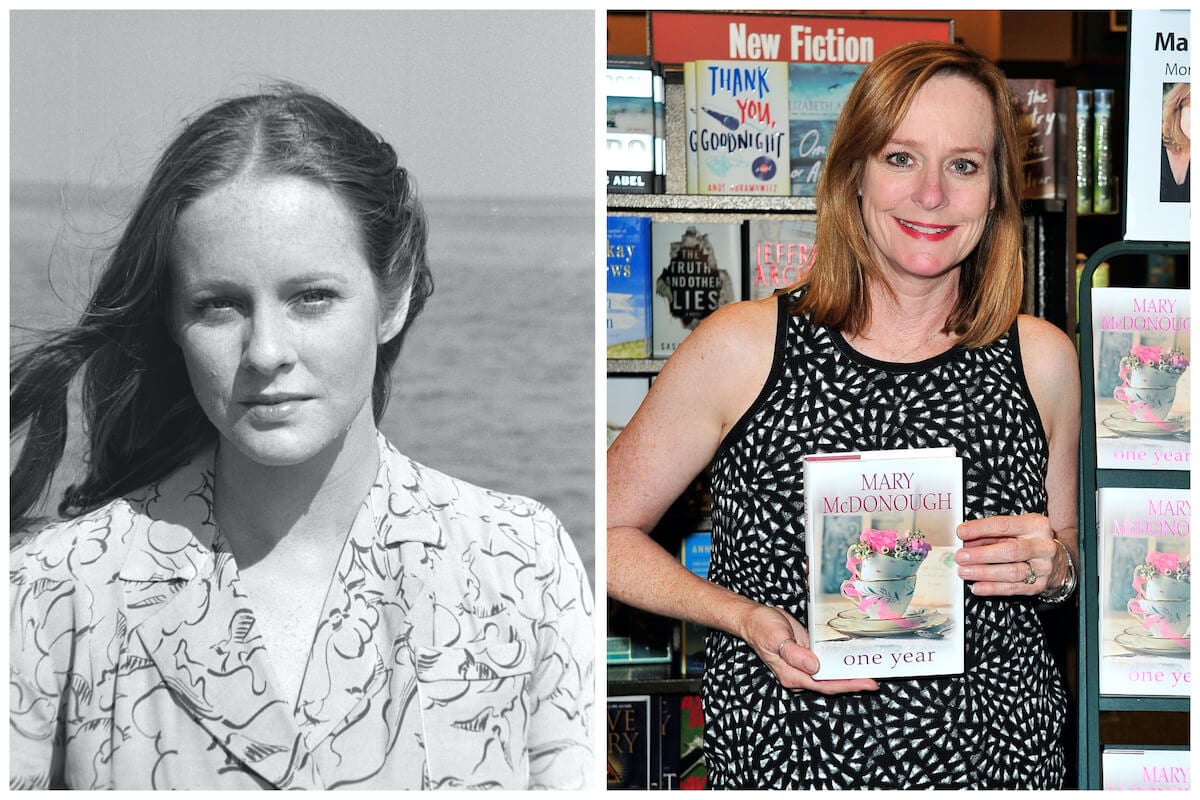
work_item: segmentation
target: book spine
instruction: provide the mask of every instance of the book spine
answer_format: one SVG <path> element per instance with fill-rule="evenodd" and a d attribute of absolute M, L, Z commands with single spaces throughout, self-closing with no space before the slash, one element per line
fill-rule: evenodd
<path fill-rule="evenodd" d="M 1076 91 L 1076 148 L 1075 169 L 1076 191 L 1076 210 L 1078 214 L 1087 214 L 1092 212 L 1093 193 L 1092 189 L 1091 130 L 1091 111 L 1092 107 L 1091 90 L 1080 90 Z"/>
<path fill-rule="evenodd" d="M 1111 119 L 1112 89 L 1096 89 L 1094 96 L 1094 143 L 1093 158 L 1094 166 L 1093 209 L 1094 213 L 1110 213 L 1113 209 L 1113 196 L 1111 182 Z"/>
<path fill-rule="evenodd" d="M 653 84 L 654 120 L 655 170 L 654 189 L 655 193 L 666 193 L 666 120 L 665 81 L 662 65 L 654 61 L 653 68 Z"/>

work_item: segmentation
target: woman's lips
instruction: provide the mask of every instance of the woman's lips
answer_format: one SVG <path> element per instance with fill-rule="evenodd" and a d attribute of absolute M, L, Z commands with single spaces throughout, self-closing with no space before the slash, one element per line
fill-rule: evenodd
<path fill-rule="evenodd" d="M 253 419 L 261 422 L 276 423 L 285 421 L 297 412 L 300 407 L 308 398 L 303 396 L 289 395 L 285 396 L 271 396 L 255 397 L 242 401 L 247 410 L 247 415 Z"/>
<path fill-rule="evenodd" d="M 903 232 L 911 237 L 925 241 L 939 241 L 945 239 L 954 232 L 957 226 L 935 226 L 897 218 L 896 222 Z"/>

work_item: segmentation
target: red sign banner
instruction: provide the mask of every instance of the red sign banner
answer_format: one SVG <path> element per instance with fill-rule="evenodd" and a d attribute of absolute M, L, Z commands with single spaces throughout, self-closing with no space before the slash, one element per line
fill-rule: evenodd
<path fill-rule="evenodd" d="M 917 40 L 953 41 L 953 21 L 948 19 L 772 14 L 735 14 L 704 12 L 664 12 L 650 13 L 651 56 L 660 63 L 675 64 L 704 59 L 717 59 L 822 63 L 868 64 L 878 55 L 898 45 Z"/>

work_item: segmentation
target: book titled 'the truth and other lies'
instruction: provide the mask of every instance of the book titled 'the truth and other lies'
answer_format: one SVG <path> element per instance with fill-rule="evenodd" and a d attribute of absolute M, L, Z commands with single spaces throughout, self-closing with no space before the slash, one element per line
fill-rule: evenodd
<path fill-rule="evenodd" d="M 964 666 L 964 585 L 957 573 L 953 555 L 962 543 L 955 532 L 963 517 L 963 464 L 952 448 L 928 448 L 815 455 L 804 458 L 806 543 L 808 550 L 810 647 L 821 663 L 815 678 L 891 678 L 962 673 Z"/>

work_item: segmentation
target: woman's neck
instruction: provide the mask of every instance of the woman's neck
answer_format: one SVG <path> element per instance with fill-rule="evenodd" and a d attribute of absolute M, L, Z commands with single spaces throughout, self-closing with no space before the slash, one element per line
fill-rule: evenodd
<path fill-rule="evenodd" d="M 239 566 L 249 566 L 279 548 L 288 549 L 339 546 L 377 476 L 379 455 L 374 422 L 368 403 L 346 432 L 315 457 L 295 466 L 269 466 L 255 462 L 226 441 L 220 444 L 216 460 L 215 513 L 218 524 L 231 545 Z"/>

